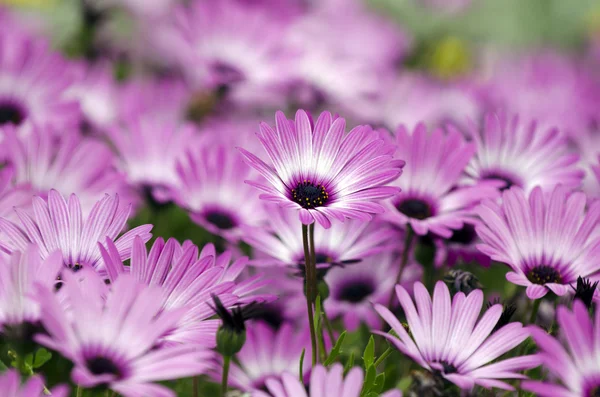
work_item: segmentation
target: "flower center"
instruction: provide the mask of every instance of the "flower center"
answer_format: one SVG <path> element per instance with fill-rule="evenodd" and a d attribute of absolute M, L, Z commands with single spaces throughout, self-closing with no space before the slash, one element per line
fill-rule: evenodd
<path fill-rule="evenodd" d="M 253 320 L 261 321 L 265 323 L 275 330 L 278 330 L 284 322 L 284 318 L 280 309 L 280 308 L 275 305 L 270 304 L 266 304 L 261 306 L 257 313 L 252 316 Z"/>
<path fill-rule="evenodd" d="M 367 297 L 371 295 L 375 290 L 374 286 L 370 283 L 364 280 L 355 280 L 355 281 L 345 284 L 339 291 L 337 295 L 337 300 L 346 301 L 352 303 L 358 303 L 362 301 Z"/>
<path fill-rule="evenodd" d="M 225 62 L 217 61 L 212 64 L 212 71 L 218 78 L 222 82 L 226 84 L 232 84 L 241 82 L 245 80 L 244 74 L 240 70 L 234 66 Z"/>
<path fill-rule="evenodd" d="M 0 103 L 0 126 L 2 125 L 9 124 L 20 125 L 25 118 L 25 115 L 21 108 L 15 104 L 8 102 L 4 103 Z"/>
<path fill-rule="evenodd" d="M 483 177 L 484 180 L 499 180 L 504 182 L 505 184 L 506 185 L 499 189 L 501 190 L 505 190 L 515 185 L 520 185 L 515 179 L 511 177 L 499 172 L 488 172 L 490 173 L 486 173 Z"/>
<path fill-rule="evenodd" d="M 117 365 L 111 360 L 101 356 L 99 356 L 86 360 L 86 365 L 88 369 L 91 373 L 95 375 L 110 374 L 114 375 L 118 378 L 122 377 L 121 371 Z"/>
<path fill-rule="evenodd" d="M 600 386 L 595 386 L 589 390 L 586 396 L 587 397 L 600 397 Z"/>
<path fill-rule="evenodd" d="M 530 270 L 527 274 L 527 279 L 532 283 L 541 285 L 549 283 L 562 283 L 562 279 L 561 275 L 559 271 L 553 267 L 545 265 L 540 265 Z"/>
<path fill-rule="evenodd" d="M 305 180 L 297 184 L 296 188 L 291 191 L 293 200 L 304 208 L 309 209 L 324 205 L 329 200 L 329 195 L 324 187 L 319 184 L 315 185 L 309 181 Z"/>
<path fill-rule="evenodd" d="M 430 217 L 433 215 L 433 211 L 428 203 L 422 200 L 418 199 L 409 199 L 403 201 L 397 205 L 398 211 L 411 218 L 422 220 Z"/>
<path fill-rule="evenodd" d="M 462 228 L 454 231 L 452 235 L 449 239 L 449 243 L 450 242 L 456 243 L 464 245 L 469 245 L 475 240 L 476 236 L 475 227 L 470 224 L 465 224 Z"/>
<path fill-rule="evenodd" d="M 443 366 L 443 370 L 444 374 L 450 374 L 455 373 L 458 371 L 456 367 L 452 364 L 451 364 L 446 361 L 442 361 L 439 363 Z"/>
<path fill-rule="evenodd" d="M 236 223 L 232 217 L 224 212 L 215 211 L 208 213 L 205 217 L 206 221 L 212 224 L 218 228 L 224 230 L 233 229 L 236 225 Z"/>

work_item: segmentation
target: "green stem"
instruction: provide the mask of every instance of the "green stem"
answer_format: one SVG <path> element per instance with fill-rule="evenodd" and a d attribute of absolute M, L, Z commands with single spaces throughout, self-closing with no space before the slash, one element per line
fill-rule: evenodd
<path fill-rule="evenodd" d="M 83 393 L 83 389 L 79 386 L 77 386 L 76 393 L 76 397 L 82 397 Z"/>
<path fill-rule="evenodd" d="M 375 368 L 377 368 L 393 351 L 394 350 L 390 347 L 388 347 L 375 362 L 374 365 Z"/>
<path fill-rule="evenodd" d="M 409 255 L 412 242 L 414 236 L 414 232 L 408 224 L 406 231 L 404 246 L 400 267 L 395 281 L 394 286 L 400 283 L 403 273 L 408 262 Z M 394 300 L 395 292 L 395 286 L 391 292 L 387 307 L 391 309 Z"/>
<path fill-rule="evenodd" d="M 192 393 L 193 397 L 199 397 L 199 378 L 197 377 L 193 377 L 192 382 Z"/>
<path fill-rule="evenodd" d="M 529 320 L 529 324 L 534 324 L 537 317 L 537 315 L 542 299 L 537 299 L 535 300 L 534 301 L 532 311 Z"/>
<path fill-rule="evenodd" d="M 18 353 L 16 354 L 15 355 L 16 367 L 17 371 L 19 374 L 23 374 L 24 363 L 23 354 Z"/>
<path fill-rule="evenodd" d="M 315 223 L 309 224 L 309 242 L 311 262 L 311 278 L 311 288 L 313 288 L 313 294 L 312 296 L 314 301 L 319 293 L 318 288 L 318 284 L 316 262 L 315 242 L 314 233 L 315 227 Z M 325 347 L 325 342 L 323 336 L 322 322 L 320 322 L 319 329 L 316 330 L 318 334 L 320 341 L 318 346 L 319 350 L 318 355 L 318 359 L 322 362 L 326 360 L 327 354 Z M 324 311 L 324 302 L 321 298 L 320 308 L 322 312 Z M 321 317 L 322 313 L 318 313 L 319 318 Z"/>
<path fill-rule="evenodd" d="M 226 395 L 228 386 L 228 379 L 231 356 L 224 356 L 222 379 L 221 388 L 221 394 L 223 397 Z"/>
<path fill-rule="evenodd" d="M 324 306 L 322 303 L 322 308 L 323 320 L 325 324 L 328 335 L 330 339 L 330 343 L 334 344 L 335 339 L 334 338 L 333 328 L 325 310 Z"/>
<path fill-rule="evenodd" d="M 314 324 L 313 309 L 312 305 L 314 298 L 314 293 L 316 293 L 316 287 L 312 283 L 312 274 L 313 270 L 312 266 L 312 262 L 309 250 L 309 245 L 308 226 L 303 224 L 302 227 L 302 233 L 304 250 L 305 260 L 305 277 L 307 310 L 309 325 L 311 340 L 311 344 L 312 368 L 317 364 L 317 343 Z"/>

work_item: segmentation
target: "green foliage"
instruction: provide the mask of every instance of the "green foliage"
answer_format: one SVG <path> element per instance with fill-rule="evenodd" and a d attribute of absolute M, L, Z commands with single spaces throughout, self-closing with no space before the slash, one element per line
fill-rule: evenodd
<path fill-rule="evenodd" d="M 324 366 L 328 366 L 335 362 L 341 353 L 341 347 L 346 336 L 347 331 L 343 331 L 338 338 L 335 344 L 326 360 L 325 360 L 323 364 Z"/>

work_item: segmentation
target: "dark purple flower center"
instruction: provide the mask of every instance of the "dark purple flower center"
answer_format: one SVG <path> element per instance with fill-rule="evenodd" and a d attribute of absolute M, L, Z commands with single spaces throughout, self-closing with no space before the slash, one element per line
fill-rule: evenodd
<path fill-rule="evenodd" d="M 222 230 L 228 230 L 233 228 L 237 226 L 237 224 L 233 218 L 229 215 L 223 212 L 218 211 L 214 211 L 206 214 L 205 218 L 207 222 L 211 223 L 213 225 Z"/>
<path fill-rule="evenodd" d="M 229 84 L 238 83 L 245 80 L 245 76 L 239 69 L 232 65 L 228 63 L 220 61 L 217 61 L 212 64 L 212 72 L 218 77 L 219 81 L 225 84 Z"/>
<path fill-rule="evenodd" d="M 458 372 L 457 368 L 453 365 L 449 363 L 446 361 L 441 361 L 440 364 L 442 365 L 444 374 L 452 374 Z"/>
<path fill-rule="evenodd" d="M 589 390 L 586 396 L 587 397 L 600 397 L 600 386 L 595 386 Z"/>
<path fill-rule="evenodd" d="M 367 297 L 371 295 L 375 290 L 373 283 L 372 283 L 367 280 L 354 280 L 342 286 L 338 291 L 336 298 L 337 300 L 344 301 L 352 303 L 358 303 L 362 301 Z"/>
<path fill-rule="evenodd" d="M 326 204 L 329 198 L 329 194 L 323 186 L 319 184 L 314 184 L 309 181 L 305 180 L 297 184 L 296 188 L 291 191 L 293 200 L 304 208 L 311 209 Z"/>
<path fill-rule="evenodd" d="M 562 277 L 559 271 L 555 268 L 550 266 L 544 265 L 540 265 L 530 270 L 527 274 L 527 279 L 532 283 L 541 285 L 549 283 L 562 283 Z"/>
<path fill-rule="evenodd" d="M 491 172 L 484 175 L 483 179 L 488 180 L 500 180 L 504 182 L 506 184 L 499 190 L 505 190 L 515 185 L 519 185 L 519 183 L 512 178 L 504 174 L 497 172 Z"/>
<path fill-rule="evenodd" d="M 0 125 L 10 124 L 19 125 L 22 123 L 25 118 L 25 114 L 21 108 L 17 105 L 13 103 L 9 102 L 0 103 Z"/>
<path fill-rule="evenodd" d="M 465 224 L 462 228 L 454 231 L 452 235 L 448 241 L 454 243 L 465 245 L 470 245 L 475 240 L 476 236 L 475 227 L 470 224 Z"/>
<path fill-rule="evenodd" d="M 92 374 L 97 375 L 110 374 L 114 375 L 118 378 L 122 378 L 122 373 L 119 367 L 111 360 L 105 357 L 101 356 L 97 356 L 86 360 L 86 365 L 88 369 Z"/>
<path fill-rule="evenodd" d="M 397 209 L 402 213 L 408 217 L 417 219 L 422 220 L 431 217 L 433 213 L 431 206 L 426 202 L 422 200 L 418 199 L 409 199 L 401 202 L 397 205 Z"/>

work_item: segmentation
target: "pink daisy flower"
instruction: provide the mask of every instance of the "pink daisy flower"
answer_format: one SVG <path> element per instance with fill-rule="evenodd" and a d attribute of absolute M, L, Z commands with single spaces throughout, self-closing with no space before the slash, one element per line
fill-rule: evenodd
<path fill-rule="evenodd" d="M 108 147 L 99 140 L 92 138 L 83 138 L 76 134 L 63 135 L 57 145 L 49 129 L 34 127 L 31 133 L 26 137 L 20 138 L 14 129 L 7 130 L 5 144 L 8 162 L 14 167 L 15 173 L 12 181 L 17 184 L 29 184 L 35 194 L 46 197 L 49 190 L 54 189 L 65 195 L 76 193 L 86 215 L 93 205 L 106 194 L 118 194 L 128 203 L 134 202 L 135 197 L 126 182 L 125 177 L 114 168 L 114 156 Z"/>
<path fill-rule="evenodd" d="M 46 41 L 33 39 L 24 34 L 12 33 L 7 34 L 3 32 L 0 36 L 0 127 L 7 125 L 22 126 L 28 126 L 32 124 L 50 124 L 60 128 L 76 128 L 80 119 L 78 102 L 65 98 L 65 91 L 73 82 L 73 76 L 66 61 L 58 54 L 51 51 Z"/>
<path fill-rule="evenodd" d="M 268 379 L 266 382 L 267 393 L 263 391 L 256 391 L 250 395 L 253 397 L 328 397 L 332 396 L 341 397 L 360 397 L 364 376 L 362 368 L 354 367 L 344 377 L 344 370 L 342 364 L 336 363 L 329 369 L 320 365 L 313 369 L 310 378 L 308 390 L 304 386 L 293 373 L 284 373 L 280 379 Z M 402 392 L 399 390 L 390 390 L 380 395 L 380 397 L 402 397 Z"/>
<path fill-rule="evenodd" d="M 517 372 L 539 366 L 539 358 L 535 355 L 513 357 L 503 360 L 496 360 L 501 356 L 516 347 L 529 337 L 529 332 L 518 322 L 510 323 L 493 332 L 503 312 L 502 305 L 498 304 L 491 306 L 477 322 L 483 303 L 483 294 L 481 290 L 474 290 L 467 297 L 461 291 L 451 298 L 450 291 L 443 281 L 437 281 L 432 298 L 422 283 L 418 282 L 414 284 L 415 304 L 407 291 L 401 286 L 396 286 L 396 293 L 407 319 L 410 335 L 397 318 L 384 306 L 377 304 L 374 308 L 390 326 L 397 336 L 377 331 L 375 332 L 385 337 L 399 350 L 411 358 L 422 367 L 433 373 L 441 376 L 465 390 L 470 390 L 476 385 L 488 388 L 496 387 L 507 390 L 515 389 L 503 379 L 522 379 L 526 377 Z"/>
<path fill-rule="evenodd" d="M 297 209 L 303 224 L 312 224 L 315 220 L 325 228 L 331 227 L 331 217 L 341 221 L 347 218 L 370 220 L 373 213 L 384 213 L 384 207 L 376 201 L 391 197 L 399 191 L 398 187 L 384 186 L 400 176 L 405 161 L 391 159 L 392 146 L 387 144 L 369 126 L 358 126 L 345 135 L 345 120 L 341 118 L 333 119 L 329 112 L 322 113 L 314 125 L 305 111 L 298 110 L 295 121 L 288 120 L 282 112 L 276 113 L 276 130 L 262 122 L 258 136 L 274 165 L 270 166 L 248 151 L 240 149 L 247 162 L 261 173 L 271 186 L 249 182 L 264 192 L 260 197 L 266 200 L 276 202 L 285 207 Z"/>
<path fill-rule="evenodd" d="M 584 173 L 578 166 L 579 155 L 573 153 L 569 153 L 566 136 L 560 134 L 556 128 L 541 130 L 537 128 L 536 122 L 522 123 L 517 115 L 510 116 L 505 113 L 488 113 L 481 126 L 471 123 L 467 129 L 467 134 L 475 143 L 477 147 L 476 153 L 466 168 L 467 180 L 473 183 L 484 180 L 497 180 L 506 188 L 516 185 L 529 192 L 536 186 L 540 186 L 547 191 L 559 184 L 573 188 L 580 186 Z"/>
<path fill-rule="evenodd" d="M 85 284 L 86 292 L 72 273 L 66 273 L 64 288 L 69 300 L 72 316 L 67 315 L 57 297 L 51 290 L 39 288 L 38 294 L 42 310 L 42 322 L 47 332 L 36 336 L 37 342 L 56 351 L 73 362 L 74 366 L 71 377 L 75 384 L 84 388 L 105 387 L 127 397 L 146 395 L 175 396 L 175 391 L 154 382 L 197 375 L 206 372 L 213 353 L 208 350 L 199 349 L 194 345 L 160 346 L 158 338 L 174 326 L 182 315 L 182 311 L 163 311 L 161 303 L 161 288 L 140 285 L 132 276 L 121 276 L 109 289 L 102 282 Z M 86 277 L 100 277 L 92 271 Z"/>
<path fill-rule="evenodd" d="M 16 370 L 11 369 L 0 375 L 0 390 L 2 390 L 4 397 L 47 397 L 43 379 L 42 377 L 36 375 L 31 377 L 23 384 L 21 384 L 21 378 Z M 65 386 L 57 386 L 50 391 L 52 397 L 67 397 L 69 394 L 69 389 Z"/>
<path fill-rule="evenodd" d="M 416 234 L 423 235 L 431 232 L 446 238 L 451 237 L 452 231 L 463 227 L 464 222 L 470 222 L 474 215 L 472 208 L 484 198 L 498 196 L 498 190 L 492 186 L 473 186 L 461 187 L 457 186 L 460 177 L 475 152 L 475 146 L 465 141 L 461 134 L 456 131 L 445 133 L 440 129 L 435 129 L 430 134 L 422 123 L 417 126 L 412 134 L 402 125 L 395 134 L 397 147 L 395 157 L 406 159 L 405 175 L 393 184 L 403 191 L 386 202 L 387 210 L 381 218 L 403 227 L 410 225 Z"/>
<path fill-rule="evenodd" d="M 597 259 L 600 254 L 600 235 L 594 232 L 600 218 L 600 202 L 592 203 L 586 212 L 587 199 L 584 193 L 578 192 L 570 193 L 569 189 L 559 186 L 552 191 L 545 194 L 538 186 L 528 195 L 521 189 L 516 187 L 503 191 L 502 204 L 492 200 L 486 200 L 476 209 L 483 222 L 475 228 L 483 243 L 477 246 L 480 250 L 495 260 L 507 264 L 512 270 L 506 274 L 507 280 L 515 284 L 527 287 L 526 292 L 529 299 L 538 299 L 546 295 L 549 289 L 560 297 L 571 291 L 571 285 L 576 282 L 578 276 L 595 278 L 594 274 L 600 270 L 600 263 Z"/>
<path fill-rule="evenodd" d="M 71 195 L 67 200 L 55 190 L 50 190 L 47 201 L 39 197 L 33 197 L 33 217 L 19 209 L 15 209 L 20 225 L 0 217 L 0 229 L 9 241 L 0 241 L 0 248 L 6 252 L 25 251 L 30 243 L 34 243 L 39 246 L 41 258 L 45 259 L 58 249 L 62 254 L 63 262 L 66 267 L 77 270 L 84 266 L 102 270 L 104 266 L 98 246 L 98 242 L 103 242 L 107 237 L 114 241 L 120 256 L 124 260 L 130 258 L 133 238 L 138 235 L 146 243 L 151 237 L 152 225 L 142 225 L 128 231 L 119 238 L 117 238 L 125 226 L 132 206 L 119 206 L 119 196 L 106 196 L 95 204 L 87 217 L 83 216 L 80 201 L 76 195 Z"/>
<path fill-rule="evenodd" d="M 14 172 L 14 168 L 10 166 L 5 166 L 0 172 L 0 217 L 8 217 L 12 219 L 11 216 L 15 207 L 20 208 L 29 208 L 34 194 L 27 183 L 23 184 L 13 185 Z"/>
<path fill-rule="evenodd" d="M 330 229 L 324 230 L 319 228 L 315 230 L 314 240 L 317 265 L 330 266 L 349 264 L 358 262 L 381 251 L 388 251 L 394 248 L 398 240 L 398 232 L 387 225 L 379 222 L 372 223 L 355 220 L 348 220 L 343 223 L 333 223 Z M 255 259 L 252 263 L 258 266 L 295 266 L 304 264 L 304 250 L 302 237 L 298 232 L 301 224 L 295 212 L 275 205 L 268 205 L 265 210 L 269 215 L 267 227 L 243 227 L 242 239 L 255 249 L 267 256 Z"/>
<path fill-rule="evenodd" d="M 230 241 L 238 241 L 242 235 L 241 231 L 243 226 L 256 226 L 264 223 L 266 215 L 253 187 L 243 181 L 250 179 L 256 179 L 252 169 L 242 159 L 232 146 L 219 142 L 217 138 L 207 137 L 196 147 L 187 151 L 176 167 L 175 187 L 170 191 L 170 196 L 176 203 L 190 212 L 190 218 L 211 233 L 222 236 Z"/>
<path fill-rule="evenodd" d="M 536 396 L 547 397 L 567 397 L 596 396 L 600 388 L 600 364 L 598 360 L 600 350 L 600 311 L 596 311 L 593 323 L 590 318 L 588 310 L 582 302 L 575 300 L 572 311 L 561 305 L 557 310 L 557 320 L 562 338 L 555 338 L 546 331 L 535 326 L 530 327 L 530 332 L 539 350 L 538 354 L 544 368 L 547 368 L 552 376 L 552 380 L 544 381 L 531 380 L 522 382 L 522 388 L 535 393 Z"/>
<path fill-rule="evenodd" d="M 148 253 L 142 239 L 137 235 L 133 242 L 130 266 L 125 266 L 115 244 L 108 238 L 105 244 L 107 248 L 100 246 L 109 280 L 114 283 L 125 274 L 129 274 L 140 283 L 151 286 L 158 286 L 162 287 L 161 304 L 165 310 L 182 309 L 184 313 L 174 327 L 160 338 L 165 342 L 182 344 L 191 343 L 208 348 L 215 347 L 217 331 L 220 321 L 212 318 L 215 313 L 211 306 L 212 294 L 217 295 L 224 305 L 230 306 L 251 301 L 267 301 L 275 298 L 269 295 L 258 295 L 254 292 L 267 284 L 259 274 L 242 281 L 238 279 L 247 264 L 248 258 L 242 257 L 231 263 L 231 251 L 217 256 L 213 245 L 207 245 L 198 255 L 198 248 L 187 240 L 182 246 L 175 239 L 170 239 L 165 243 L 162 238 L 157 239 Z"/>

